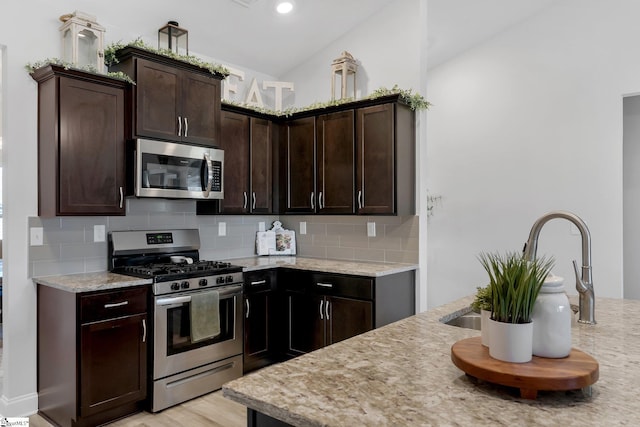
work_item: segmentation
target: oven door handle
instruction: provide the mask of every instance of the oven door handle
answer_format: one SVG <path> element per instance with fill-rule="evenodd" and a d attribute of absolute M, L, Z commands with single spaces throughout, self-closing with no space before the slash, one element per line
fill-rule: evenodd
<path fill-rule="evenodd" d="M 181 296 L 158 298 L 156 301 L 156 306 L 165 306 L 177 304 L 187 303 L 191 301 L 191 295 L 181 295 Z M 221 298 L 236 295 L 242 295 L 242 285 L 238 285 L 236 286 L 232 286 L 226 287 L 218 291 Z M 216 290 L 214 287 L 210 290 Z"/>

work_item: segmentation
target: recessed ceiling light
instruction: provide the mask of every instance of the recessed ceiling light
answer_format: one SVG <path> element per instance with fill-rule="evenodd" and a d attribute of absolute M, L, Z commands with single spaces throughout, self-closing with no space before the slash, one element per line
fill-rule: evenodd
<path fill-rule="evenodd" d="M 293 9 L 294 5 L 292 1 L 281 1 L 276 4 L 276 11 L 281 14 L 285 14 L 290 13 Z"/>

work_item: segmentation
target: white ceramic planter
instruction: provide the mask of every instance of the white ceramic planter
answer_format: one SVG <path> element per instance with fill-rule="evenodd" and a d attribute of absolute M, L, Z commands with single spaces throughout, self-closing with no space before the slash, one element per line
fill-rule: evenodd
<path fill-rule="evenodd" d="M 533 327 L 533 322 L 521 324 L 504 323 L 489 319 L 489 352 L 491 357 L 502 361 L 516 363 L 525 363 L 531 361 L 532 357 Z"/>
<path fill-rule="evenodd" d="M 491 316 L 491 311 L 485 310 L 481 310 L 481 342 L 483 346 L 489 347 L 490 343 L 489 321 Z"/>

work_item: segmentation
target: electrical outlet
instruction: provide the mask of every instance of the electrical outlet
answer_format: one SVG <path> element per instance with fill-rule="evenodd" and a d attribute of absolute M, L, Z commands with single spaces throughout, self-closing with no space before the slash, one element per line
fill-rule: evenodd
<path fill-rule="evenodd" d="M 227 232 L 226 227 L 226 222 L 221 222 L 219 223 L 218 232 L 218 236 L 226 236 Z"/>
<path fill-rule="evenodd" d="M 30 228 L 30 245 L 33 246 L 42 246 L 43 244 L 43 228 L 41 227 L 34 227 Z"/>
<path fill-rule="evenodd" d="M 266 226 L 264 221 L 260 221 L 258 224 L 258 231 L 260 232 L 264 232 L 266 228 L 265 228 Z"/>
<path fill-rule="evenodd" d="M 96 242 L 105 242 L 105 225 L 94 225 L 94 236 L 93 241 Z"/>
<path fill-rule="evenodd" d="M 367 222 L 367 236 L 370 237 L 376 237 L 376 226 L 375 222 Z"/>
<path fill-rule="evenodd" d="M 306 222 L 300 222 L 299 226 L 300 234 L 303 235 L 307 234 L 307 226 Z"/>

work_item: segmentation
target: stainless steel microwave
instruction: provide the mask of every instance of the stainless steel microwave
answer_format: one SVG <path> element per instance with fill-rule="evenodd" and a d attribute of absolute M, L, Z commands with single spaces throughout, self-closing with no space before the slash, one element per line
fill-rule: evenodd
<path fill-rule="evenodd" d="M 178 143 L 144 139 L 136 139 L 134 146 L 134 178 L 135 196 L 140 197 L 203 199 L 222 199 L 224 195 L 223 187 L 224 165 L 224 151 L 220 149 Z"/>

